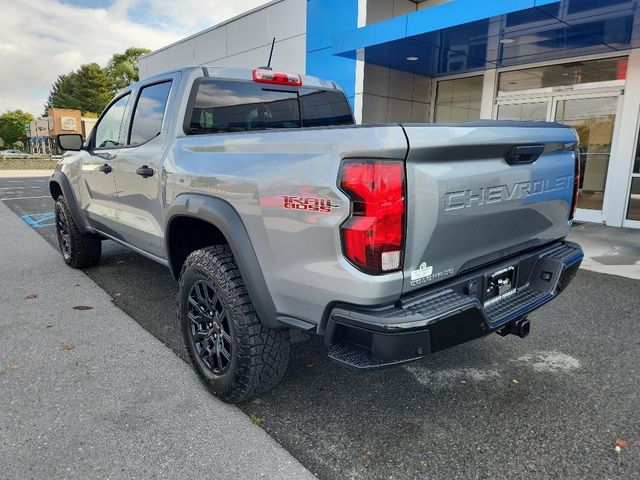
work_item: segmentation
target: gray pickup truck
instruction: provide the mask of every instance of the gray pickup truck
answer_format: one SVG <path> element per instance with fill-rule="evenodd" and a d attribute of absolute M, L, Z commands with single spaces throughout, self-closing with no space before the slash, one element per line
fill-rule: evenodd
<path fill-rule="evenodd" d="M 558 124 L 478 121 L 464 124 L 407 124 L 355 125 L 347 99 L 335 82 L 275 71 L 191 67 L 146 79 L 120 92 L 106 108 L 85 144 L 79 135 L 59 135 L 58 143 L 67 153 L 50 181 L 59 243 L 65 262 L 78 269 L 98 264 L 103 240 L 113 240 L 169 268 L 179 284 L 178 315 L 186 347 L 200 377 L 212 392 L 227 402 L 238 402 L 267 391 L 283 377 L 288 361 L 290 328 L 322 335 L 330 358 L 353 367 L 367 369 L 403 363 L 494 332 L 525 337 L 529 331 L 528 313 L 556 297 L 574 277 L 583 256 L 580 246 L 565 240 L 577 202 L 579 171 L 576 131 Z"/>

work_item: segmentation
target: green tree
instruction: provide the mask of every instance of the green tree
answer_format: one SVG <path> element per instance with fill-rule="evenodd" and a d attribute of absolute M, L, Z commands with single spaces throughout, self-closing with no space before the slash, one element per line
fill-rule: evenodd
<path fill-rule="evenodd" d="M 80 109 L 84 112 L 100 113 L 106 107 L 112 96 L 110 79 L 102 68 L 97 63 L 89 63 L 81 66 L 76 73 L 75 90 L 76 97 L 80 103 Z"/>
<path fill-rule="evenodd" d="M 52 107 L 61 108 L 80 109 L 80 104 L 76 97 L 75 86 L 77 82 L 76 73 L 72 71 L 71 73 L 59 75 L 53 85 L 46 104 L 45 105 L 45 117 L 47 113 L 46 110 Z"/>
<path fill-rule="evenodd" d="M 45 105 L 45 111 L 52 107 L 59 108 L 65 108 L 81 110 L 83 115 L 93 116 L 101 112 L 115 93 L 121 89 L 139 80 L 137 61 L 140 56 L 150 52 L 150 50 L 143 48 L 132 47 L 121 53 L 113 54 L 107 65 L 104 69 L 95 63 L 84 64 L 78 70 L 60 75 L 53 84 L 47 101 Z"/>
<path fill-rule="evenodd" d="M 112 84 L 112 94 L 139 80 L 138 66 L 137 62 L 140 56 L 150 53 L 149 49 L 144 48 L 130 47 L 122 53 L 113 54 L 105 69 L 107 74 L 111 80 Z"/>
<path fill-rule="evenodd" d="M 4 142 L 5 146 L 13 146 L 22 140 L 26 137 L 26 126 L 35 118 L 30 113 L 19 110 L 7 112 L 0 116 L 0 137 Z"/>
<path fill-rule="evenodd" d="M 91 113 L 96 114 L 100 113 L 112 97 L 111 81 L 103 69 L 97 63 L 89 63 L 81 66 L 77 71 L 66 74 L 60 75 L 54 83 L 46 105 L 47 109 L 51 107 L 77 109 L 81 110 L 83 114 Z"/>

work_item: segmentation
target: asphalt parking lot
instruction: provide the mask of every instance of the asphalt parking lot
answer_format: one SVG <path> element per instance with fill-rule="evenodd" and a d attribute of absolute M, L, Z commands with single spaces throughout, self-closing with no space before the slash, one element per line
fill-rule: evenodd
<path fill-rule="evenodd" d="M 280 385 L 264 396 L 240 406 L 245 412 L 263 418 L 262 427 L 320 479 L 499 478 L 626 479 L 640 478 L 640 281 L 585 271 L 581 272 L 560 298 L 531 315 L 532 333 L 527 339 L 490 337 L 446 351 L 405 367 L 366 373 L 348 370 L 328 360 L 320 339 L 300 337 L 293 347 L 288 373 Z M 105 242 L 101 264 L 85 272 L 113 298 L 113 302 L 181 357 L 185 357 L 175 318 L 175 285 L 166 269 L 111 242 Z M 51 217 L 53 207 L 44 178 L 1 178 L 0 199 L 57 249 Z M 615 449 L 617 440 L 623 448 Z"/>

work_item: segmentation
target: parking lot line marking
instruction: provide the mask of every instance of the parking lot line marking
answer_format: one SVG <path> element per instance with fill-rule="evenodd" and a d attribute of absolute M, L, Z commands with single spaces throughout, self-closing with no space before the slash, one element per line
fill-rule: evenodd
<path fill-rule="evenodd" d="M 42 189 L 47 187 L 45 186 L 14 186 L 10 187 L 0 187 L 0 190 L 12 190 L 31 189 Z"/>
<path fill-rule="evenodd" d="M 19 200 L 24 199 L 36 199 L 47 198 L 51 198 L 51 195 L 47 195 L 45 196 L 34 196 L 16 197 L 0 198 L 0 201 Z"/>
<path fill-rule="evenodd" d="M 54 212 L 45 212 L 43 213 L 37 213 L 25 214 L 21 215 L 22 219 L 33 228 L 39 228 L 53 226 L 56 224 L 49 222 L 55 218 Z"/>

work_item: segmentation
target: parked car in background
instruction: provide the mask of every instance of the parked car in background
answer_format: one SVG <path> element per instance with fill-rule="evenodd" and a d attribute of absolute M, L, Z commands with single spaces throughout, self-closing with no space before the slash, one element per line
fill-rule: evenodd
<path fill-rule="evenodd" d="M 7 149 L 9 150 L 0 151 L 0 158 L 4 159 L 11 158 L 27 158 L 28 154 L 24 152 L 18 150 L 12 149 Z"/>

